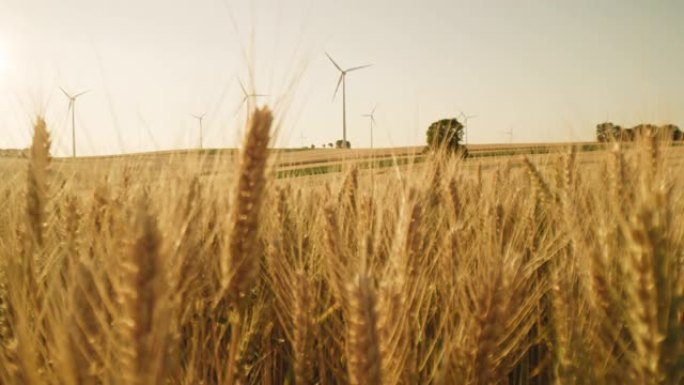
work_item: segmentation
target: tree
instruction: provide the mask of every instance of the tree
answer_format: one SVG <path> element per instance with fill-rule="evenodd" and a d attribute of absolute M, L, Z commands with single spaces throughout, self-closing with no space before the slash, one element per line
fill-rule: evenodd
<path fill-rule="evenodd" d="M 624 128 L 626 129 L 621 129 L 620 134 L 620 141 L 626 142 L 630 142 L 634 141 L 635 137 L 634 129 L 630 128 Z"/>
<path fill-rule="evenodd" d="M 596 137 L 599 142 L 608 142 L 610 139 L 610 132 L 613 125 L 612 123 L 606 122 L 605 123 L 601 123 L 596 126 Z"/>
<path fill-rule="evenodd" d="M 668 140 L 679 141 L 684 140 L 684 133 L 675 124 L 668 124 L 659 126 L 652 124 L 640 124 L 631 128 L 624 128 L 609 122 L 605 122 L 596 125 L 596 137 L 599 142 L 621 141 L 622 142 L 632 142 L 639 138 L 656 138 L 660 140 Z"/>
<path fill-rule="evenodd" d="M 335 146 L 335 147 L 339 149 L 340 148 L 350 149 L 351 147 L 351 145 L 349 141 L 346 141 L 346 145 L 345 142 L 342 140 L 337 140 Z"/>
<path fill-rule="evenodd" d="M 463 137 L 464 127 L 456 118 L 452 118 L 448 119 L 444 119 L 434 122 L 428 127 L 427 134 L 427 144 L 432 148 L 443 148 L 451 152 L 459 150 L 460 143 Z"/>
<path fill-rule="evenodd" d="M 598 142 L 620 141 L 624 139 L 623 134 L 631 137 L 632 133 L 623 133 L 624 130 L 621 126 L 613 124 L 612 122 L 605 122 L 597 125 L 596 128 L 596 134 Z"/>
<path fill-rule="evenodd" d="M 661 137 L 665 139 L 676 141 L 681 141 L 683 134 L 679 127 L 673 124 L 667 124 L 659 127 Z"/>

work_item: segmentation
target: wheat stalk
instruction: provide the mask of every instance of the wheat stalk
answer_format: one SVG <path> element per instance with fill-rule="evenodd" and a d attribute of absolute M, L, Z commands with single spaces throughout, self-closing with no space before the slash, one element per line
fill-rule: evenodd
<path fill-rule="evenodd" d="M 165 357 L 168 347 L 168 328 L 167 289 L 162 240 L 156 219 L 150 211 L 150 201 L 145 192 L 137 208 L 137 217 L 135 221 L 136 233 L 128 257 L 122 265 L 124 280 L 120 289 L 123 304 L 121 325 L 124 336 L 121 356 L 123 367 L 121 374 L 122 381 L 133 384 L 164 384 L 168 370 Z"/>
<path fill-rule="evenodd" d="M 268 108 L 254 110 L 249 125 L 249 130 L 245 138 L 233 200 L 230 217 L 230 236 L 228 242 L 228 257 L 221 260 L 222 288 L 234 300 L 245 296 L 247 290 L 258 273 L 259 262 L 257 248 L 258 219 L 263 201 L 263 194 L 266 182 L 267 148 L 270 138 L 270 132 L 273 119 L 272 114 Z"/>
<path fill-rule="evenodd" d="M 350 383 L 357 385 L 365 384 L 372 385 L 382 385 L 382 358 L 380 352 L 379 334 L 377 328 L 377 321 L 375 293 L 367 276 L 359 275 L 349 287 L 349 309 L 348 332 L 348 362 Z"/>

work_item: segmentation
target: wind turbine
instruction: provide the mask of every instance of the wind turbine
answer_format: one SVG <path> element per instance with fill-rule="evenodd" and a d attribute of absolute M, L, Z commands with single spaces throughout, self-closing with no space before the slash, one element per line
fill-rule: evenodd
<path fill-rule="evenodd" d="M 510 130 L 503 132 L 509 136 L 509 144 L 511 144 L 513 139 L 513 129 L 512 127 L 508 129 Z"/>
<path fill-rule="evenodd" d="M 90 90 L 83 91 L 79 93 L 72 95 L 67 92 L 62 87 L 58 87 L 69 100 L 68 111 L 70 110 L 72 115 L 72 157 L 76 158 L 76 148 L 75 127 L 75 103 L 77 98 L 89 92 Z"/>
<path fill-rule="evenodd" d="M 239 84 L 241 88 L 243 95 L 244 96 L 240 104 L 240 105 L 239 109 L 243 107 L 248 101 L 253 101 L 257 99 L 259 97 L 265 97 L 269 95 L 267 94 L 261 94 L 251 91 L 253 92 L 248 92 L 246 88 L 242 82 L 238 79 Z M 248 104 L 247 116 L 249 117 L 249 111 L 251 107 L 251 104 Z"/>
<path fill-rule="evenodd" d="M 365 114 L 361 116 L 369 118 L 370 122 L 370 148 L 373 149 L 373 126 L 376 122 L 374 118 L 374 113 L 377 107 L 376 105 L 372 110 L 370 114 Z"/>
<path fill-rule="evenodd" d="M 467 147 L 468 143 L 468 120 L 477 117 L 477 115 L 467 115 L 461 111 L 459 117 L 463 122 L 463 123 L 465 130 L 465 144 Z"/>
<path fill-rule="evenodd" d="M 339 89 L 341 83 L 342 86 L 343 112 L 343 141 L 342 145 L 345 149 L 347 147 L 346 130 L 346 75 L 350 72 L 358 70 L 369 67 L 373 64 L 363 65 L 346 69 L 342 69 L 327 52 L 325 54 L 340 73 L 340 76 L 334 93 L 333 98 L 334 99 Z"/>
<path fill-rule="evenodd" d="M 196 115 L 192 114 L 191 116 L 196 119 L 198 120 L 199 126 L 199 147 L 201 151 L 203 148 L 203 119 L 206 114 L 207 113 L 204 113 L 200 115 Z"/>

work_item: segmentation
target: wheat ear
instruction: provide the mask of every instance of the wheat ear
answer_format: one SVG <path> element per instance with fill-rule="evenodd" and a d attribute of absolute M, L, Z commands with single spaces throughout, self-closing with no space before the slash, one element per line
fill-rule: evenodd
<path fill-rule="evenodd" d="M 271 111 L 266 107 L 255 110 L 249 123 L 249 130 L 246 136 L 239 168 L 238 178 L 233 197 L 230 218 L 230 234 L 228 256 L 221 261 L 222 287 L 227 295 L 233 299 L 242 298 L 258 272 L 259 260 L 256 252 L 258 244 L 257 239 L 258 219 L 263 199 L 263 194 L 266 182 L 267 150 L 273 118 Z"/>

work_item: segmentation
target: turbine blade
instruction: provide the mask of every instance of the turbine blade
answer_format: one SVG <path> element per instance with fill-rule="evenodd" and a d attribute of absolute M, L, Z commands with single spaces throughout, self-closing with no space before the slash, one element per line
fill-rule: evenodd
<path fill-rule="evenodd" d="M 72 98 L 71 95 L 70 95 L 60 86 L 59 88 L 67 98 L 71 99 Z"/>
<path fill-rule="evenodd" d="M 249 99 L 250 97 L 246 95 L 241 101 L 236 111 L 236 114 L 246 106 L 248 110 L 250 107 L 250 103 Z"/>
<path fill-rule="evenodd" d="M 234 115 L 237 115 L 242 109 L 245 103 L 245 100 L 247 99 L 243 99 L 243 100 L 238 106 L 235 110 Z"/>
<path fill-rule="evenodd" d="M 335 91 L 333 95 L 333 100 L 334 100 L 341 84 L 345 75 L 346 74 L 342 73 L 339 78 L 337 85 L 335 89 Z"/>
<path fill-rule="evenodd" d="M 73 96 L 73 99 L 75 99 L 89 92 L 90 92 L 90 90 L 86 90 L 86 91 L 81 92 Z"/>
<path fill-rule="evenodd" d="M 374 64 L 366 64 L 368 65 L 364 65 L 350 68 L 345 71 L 346 72 L 350 72 L 366 68 L 371 66 Z"/>
<path fill-rule="evenodd" d="M 377 108 L 377 105 L 375 105 L 371 112 L 371 115 L 372 117 L 375 112 Z"/>
<path fill-rule="evenodd" d="M 249 95 L 244 85 L 241 81 L 241 80 L 238 79 L 239 84 L 243 93 L 246 96 L 244 97 L 248 97 Z"/>
<path fill-rule="evenodd" d="M 334 60 L 326 51 L 325 54 L 336 68 L 341 72 L 345 72 L 342 69 Z"/>

